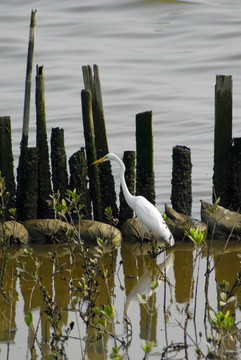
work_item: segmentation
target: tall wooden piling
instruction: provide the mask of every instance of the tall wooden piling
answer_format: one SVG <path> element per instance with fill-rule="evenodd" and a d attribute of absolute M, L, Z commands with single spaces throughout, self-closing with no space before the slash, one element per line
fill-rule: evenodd
<path fill-rule="evenodd" d="M 4 205 L 6 209 L 4 216 L 4 220 L 9 218 L 8 209 L 15 207 L 15 184 L 14 173 L 13 156 L 12 151 L 11 128 L 11 119 L 8 115 L 4 117 L 0 117 L 0 167 L 1 175 L 5 178 L 4 182 L 5 186 L 5 192 L 3 193 Z"/>
<path fill-rule="evenodd" d="M 131 194 L 134 195 L 135 191 L 135 151 L 125 151 L 123 157 L 123 162 L 125 165 L 126 169 L 125 174 L 125 178 L 127 186 Z M 120 224 L 123 224 L 126 219 L 134 217 L 133 216 L 133 211 L 126 202 L 123 193 L 121 189 L 119 197 L 120 199 L 120 203 L 119 220 Z"/>
<path fill-rule="evenodd" d="M 36 19 L 37 11 L 32 10 L 30 23 L 29 38 L 26 70 L 24 103 L 23 118 L 22 137 L 21 141 L 19 163 L 17 171 L 17 212 L 19 220 L 25 220 L 26 215 L 28 219 L 29 211 L 25 209 L 31 209 L 31 204 L 28 204 L 28 185 L 33 184 L 31 190 L 31 194 L 33 198 L 33 214 L 32 218 L 36 218 L 35 210 L 35 206 L 34 202 L 37 195 L 32 193 L 35 189 L 35 174 L 34 172 L 29 174 L 28 171 L 35 171 L 35 155 L 34 150 L 28 150 L 27 145 L 28 147 L 29 124 L 30 112 L 31 89 L 32 77 L 33 57 L 34 53 L 34 44 L 36 23 Z M 32 167 L 26 164 L 32 163 Z M 30 180 L 32 176 L 34 179 Z"/>
<path fill-rule="evenodd" d="M 92 107 L 91 92 L 88 90 L 82 90 L 81 93 L 82 110 L 84 133 L 88 166 L 88 173 L 90 181 L 90 188 L 91 198 L 93 202 L 93 207 L 94 219 L 100 221 L 104 221 L 104 213 L 102 208 L 101 197 L 101 193 L 99 179 L 99 170 L 97 166 L 90 166 L 97 159 L 96 155 L 95 140 L 94 127 L 93 120 Z"/>
<path fill-rule="evenodd" d="M 53 210 L 49 204 L 50 196 L 52 194 L 51 181 L 49 159 L 49 154 L 47 138 L 46 121 L 45 108 L 45 104 L 44 67 L 36 65 L 36 109 L 37 131 L 37 137 L 38 159 L 38 218 L 53 218 L 54 214 Z"/>
<path fill-rule="evenodd" d="M 147 198 L 151 203 L 155 204 L 155 183 L 153 165 L 153 142 L 152 119 L 152 111 L 148 111 L 146 112 L 137 114 L 136 117 L 136 195 L 141 195 Z"/>
<path fill-rule="evenodd" d="M 99 72 L 98 65 L 93 66 L 94 75 L 92 75 L 92 70 L 90 66 L 84 66 L 82 67 L 85 90 L 89 90 L 91 92 L 93 120 L 95 136 L 95 140 L 96 154 L 98 159 L 109 153 L 105 122 L 104 111 L 102 97 L 102 93 Z M 114 180 L 111 169 L 111 165 L 110 162 L 105 162 L 99 167 L 101 196 L 102 206 L 104 210 L 107 207 L 111 206 L 112 210 L 113 216 L 117 217 L 118 211 L 116 203 L 116 196 Z"/>
<path fill-rule="evenodd" d="M 51 157 L 52 177 L 53 189 L 54 193 L 60 192 L 60 198 L 65 198 L 66 194 L 66 191 L 68 187 L 67 160 L 64 141 L 64 129 L 56 128 L 52 128 L 51 139 Z"/>
<path fill-rule="evenodd" d="M 91 219 L 91 205 L 90 192 L 88 188 L 88 170 L 87 161 L 85 155 L 85 149 L 82 147 L 79 151 L 75 152 L 69 159 L 70 176 L 70 181 L 69 185 L 70 191 L 76 189 L 76 193 L 80 195 L 80 204 L 84 205 L 83 209 L 81 210 L 81 214 L 84 219 Z"/>
<path fill-rule="evenodd" d="M 172 183 L 172 190 L 171 197 L 172 205 L 173 209 L 177 211 L 186 215 L 191 216 L 192 208 L 192 190 L 191 171 L 192 167 L 191 160 L 191 153 L 189 148 L 185 146 L 175 146 L 173 149 L 173 160 Z"/>
<path fill-rule="evenodd" d="M 216 75 L 215 96 L 215 119 L 214 142 L 214 163 L 213 186 L 213 201 L 220 197 L 220 204 L 225 207 L 230 207 L 232 201 L 230 198 L 230 189 L 232 166 L 232 77 L 230 76 Z"/>

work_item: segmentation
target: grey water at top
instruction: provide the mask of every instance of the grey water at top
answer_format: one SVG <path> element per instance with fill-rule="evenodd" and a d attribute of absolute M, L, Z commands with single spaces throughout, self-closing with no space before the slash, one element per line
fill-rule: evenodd
<path fill-rule="evenodd" d="M 67 1 L 25 0 L 2 0 L 0 6 L 0 116 L 11 116 L 13 149 L 16 171 L 22 127 L 24 92 L 30 17 L 32 8 L 37 10 L 37 22 L 35 42 L 29 145 L 35 146 L 35 109 L 34 90 L 35 65 L 44 65 L 45 81 L 46 116 L 49 139 L 52 127 L 64 128 L 66 149 L 68 157 L 85 144 L 83 134 L 80 93 L 83 88 L 82 66 L 97 64 L 99 67 L 109 146 L 110 151 L 122 157 L 124 150 L 135 150 L 135 117 L 137 113 L 153 110 L 154 156 L 154 164 L 156 188 L 156 202 L 160 211 L 164 211 L 164 203 L 170 204 L 172 168 L 172 148 L 176 145 L 184 145 L 190 147 L 193 167 L 192 179 L 193 185 L 193 216 L 200 218 L 200 200 L 212 201 L 213 145 L 214 115 L 214 88 L 217 74 L 233 76 L 233 137 L 241 136 L 241 76 L 241 2 L 236 0 L 201 0 L 197 1 L 159 0 L 71 0 Z M 114 176 L 118 176 L 118 169 L 113 165 Z"/>

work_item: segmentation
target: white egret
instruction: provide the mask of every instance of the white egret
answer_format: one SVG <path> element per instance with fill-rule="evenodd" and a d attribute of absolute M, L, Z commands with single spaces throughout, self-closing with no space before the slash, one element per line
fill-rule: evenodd
<path fill-rule="evenodd" d="M 162 237 L 166 242 L 172 246 L 174 245 L 174 239 L 172 234 L 166 224 L 161 214 L 155 206 L 151 203 L 143 196 L 133 196 L 129 191 L 126 184 L 124 175 L 125 171 L 125 165 L 118 156 L 113 153 L 110 153 L 96 161 L 92 163 L 92 165 L 111 160 L 115 161 L 119 164 L 120 170 L 120 181 L 122 189 L 125 199 L 127 203 L 134 211 L 136 215 L 140 220 L 148 229 L 153 231 Z"/>

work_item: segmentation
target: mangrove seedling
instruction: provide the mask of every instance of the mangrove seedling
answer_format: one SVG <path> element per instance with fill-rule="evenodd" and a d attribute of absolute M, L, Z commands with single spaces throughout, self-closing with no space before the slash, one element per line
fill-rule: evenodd
<path fill-rule="evenodd" d="M 202 245 L 204 241 L 205 237 L 205 231 L 202 231 L 201 228 L 196 228 L 194 227 L 189 229 L 189 233 L 188 231 L 185 231 L 185 235 L 190 238 L 195 245 Z"/>

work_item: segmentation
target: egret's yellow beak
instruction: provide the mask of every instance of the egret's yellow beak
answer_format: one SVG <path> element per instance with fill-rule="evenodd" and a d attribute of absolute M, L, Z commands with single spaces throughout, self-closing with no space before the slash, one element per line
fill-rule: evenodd
<path fill-rule="evenodd" d="M 106 156 L 103 157 L 98 160 L 94 161 L 91 165 L 93 165 L 103 162 L 105 159 L 106 161 Z"/>

